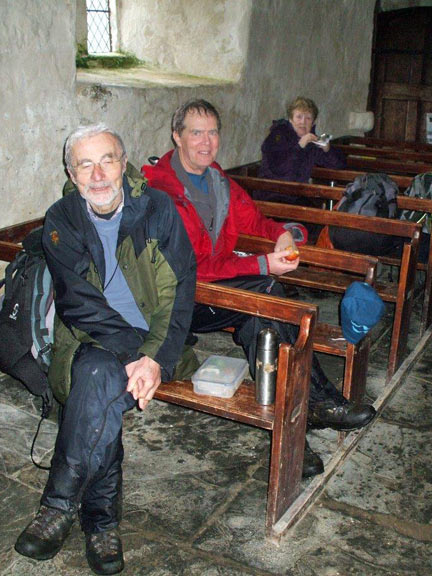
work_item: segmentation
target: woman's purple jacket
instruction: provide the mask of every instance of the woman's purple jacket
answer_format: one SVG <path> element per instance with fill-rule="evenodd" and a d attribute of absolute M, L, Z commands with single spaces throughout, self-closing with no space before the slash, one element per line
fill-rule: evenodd
<path fill-rule="evenodd" d="M 269 133 L 262 146 L 262 161 L 258 176 L 263 178 L 284 180 L 298 182 L 308 182 L 311 176 L 312 168 L 318 166 L 334 169 L 346 169 L 346 162 L 344 154 L 337 150 L 330 148 L 329 152 L 324 152 L 320 147 L 310 143 L 304 148 L 300 147 L 298 143 L 300 139 L 289 121 L 284 119 L 274 121 Z"/>

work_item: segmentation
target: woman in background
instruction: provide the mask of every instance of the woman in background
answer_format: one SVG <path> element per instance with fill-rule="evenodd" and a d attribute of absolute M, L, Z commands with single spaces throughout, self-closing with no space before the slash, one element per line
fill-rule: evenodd
<path fill-rule="evenodd" d="M 343 153 L 331 148 L 330 142 L 321 142 L 315 132 L 315 124 L 318 114 L 318 109 L 313 100 L 299 96 L 288 106 L 288 120 L 282 119 L 274 121 L 269 133 L 262 146 L 262 161 L 258 176 L 262 178 L 302 182 L 309 182 L 312 170 L 315 165 L 333 169 L 344 169 L 346 165 L 345 157 Z M 287 196 L 271 192 L 259 192 L 259 199 L 273 201 L 287 202 Z M 258 195 L 253 196 L 258 200 Z M 300 203 L 296 201 L 288 203 Z"/>

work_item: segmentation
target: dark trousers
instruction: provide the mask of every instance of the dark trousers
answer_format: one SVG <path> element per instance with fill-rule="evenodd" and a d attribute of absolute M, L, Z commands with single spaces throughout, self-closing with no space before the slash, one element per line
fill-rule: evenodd
<path fill-rule="evenodd" d="M 269 327 L 275 329 L 279 336 L 281 341 L 293 343 L 297 340 L 298 326 L 251 316 L 241 313 L 200 304 L 196 304 L 194 308 L 191 331 L 197 333 L 209 333 L 228 327 L 234 327 L 233 339 L 236 343 L 242 346 L 249 363 L 249 368 L 253 378 L 255 374 L 256 348 L 258 334 L 263 329 Z M 328 380 L 321 367 L 314 353 L 312 364 L 309 403 L 310 409 L 317 403 L 325 400 L 330 397 L 338 401 L 342 401 L 342 396 L 332 383 Z M 284 291 L 282 285 L 269 276 L 245 276 L 232 279 L 223 280 L 215 283 L 237 288 L 284 297 Z"/>
<path fill-rule="evenodd" d="M 75 513 L 80 505 L 80 519 L 83 530 L 87 533 L 102 532 L 118 525 L 121 517 L 121 496 L 123 451 L 122 440 L 122 414 L 136 404 L 131 394 L 126 391 L 127 375 L 124 367 L 111 352 L 96 348 L 89 344 L 80 346 L 72 366 L 72 382 L 70 394 L 65 405 L 57 438 L 48 481 L 41 500 L 42 504 L 68 512 Z"/>

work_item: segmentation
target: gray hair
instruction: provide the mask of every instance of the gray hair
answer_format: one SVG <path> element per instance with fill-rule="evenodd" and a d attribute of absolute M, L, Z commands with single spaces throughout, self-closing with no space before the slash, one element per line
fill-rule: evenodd
<path fill-rule="evenodd" d="M 73 172 L 72 157 L 72 150 L 75 144 L 82 139 L 105 133 L 110 134 L 115 138 L 120 147 L 122 152 L 122 156 L 126 154 L 125 146 L 121 137 L 117 132 L 111 129 L 105 123 L 101 123 L 93 125 L 80 126 L 76 129 L 67 137 L 64 148 L 64 158 L 67 169 Z"/>
<path fill-rule="evenodd" d="M 177 108 L 173 115 L 171 124 L 172 132 L 177 132 L 180 136 L 185 127 L 184 121 L 187 114 L 192 111 L 201 114 L 213 116 L 216 118 L 218 131 L 221 131 L 221 121 L 219 113 L 213 105 L 207 101 L 202 99 L 192 99 Z"/>

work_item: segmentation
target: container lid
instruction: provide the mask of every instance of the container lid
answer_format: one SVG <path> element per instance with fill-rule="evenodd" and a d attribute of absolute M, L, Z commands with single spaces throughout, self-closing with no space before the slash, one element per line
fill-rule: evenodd
<path fill-rule="evenodd" d="M 248 364 L 246 360 L 224 356 L 213 355 L 209 357 L 193 375 L 191 379 L 194 386 L 199 386 L 201 390 L 203 386 L 210 394 L 212 387 L 215 391 L 222 391 L 236 388 L 245 376 L 248 368 Z"/>

